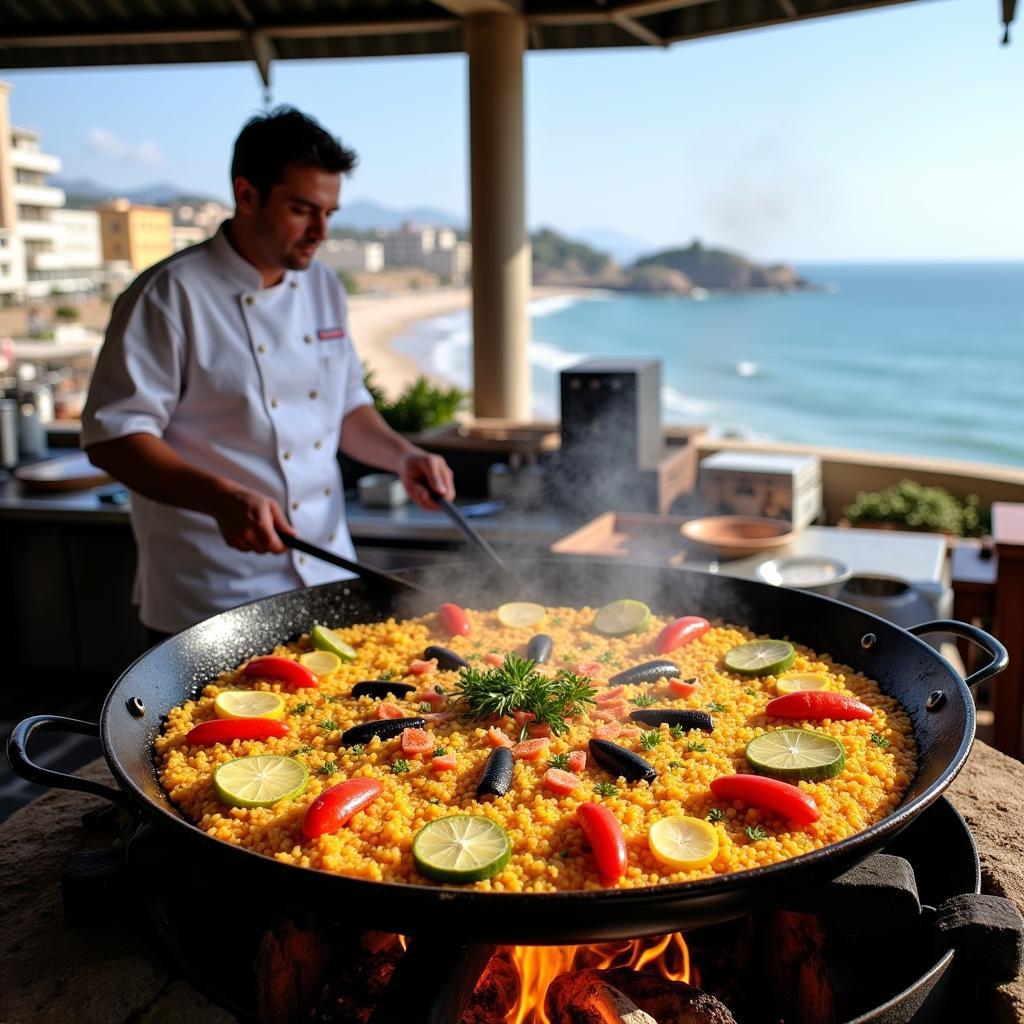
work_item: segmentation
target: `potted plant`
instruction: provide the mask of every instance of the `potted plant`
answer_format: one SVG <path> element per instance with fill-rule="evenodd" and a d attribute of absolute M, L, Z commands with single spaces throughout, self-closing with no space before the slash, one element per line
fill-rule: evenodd
<path fill-rule="evenodd" d="M 846 522 L 849 526 L 945 533 L 952 536 L 974 537 L 986 535 L 990 529 L 989 511 L 982 509 L 977 495 L 971 494 L 962 502 L 948 490 L 905 479 L 878 492 L 859 492 L 854 502 L 843 509 Z"/>

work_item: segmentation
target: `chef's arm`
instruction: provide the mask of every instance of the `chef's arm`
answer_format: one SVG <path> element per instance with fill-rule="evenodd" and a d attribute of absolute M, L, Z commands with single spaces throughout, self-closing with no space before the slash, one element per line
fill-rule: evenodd
<path fill-rule="evenodd" d="M 206 514 L 214 517 L 227 543 L 238 550 L 264 553 L 285 551 L 276 531 L 294 532 L 278 504 L 269 497 L 244 488 L 231 480 L 202 471 L 191 465 L 160 438 L 146 433 L 138 433 L 89 445 L 86 450 L 90 461 L 135 492 L 156 502 Z"/>
<path fill-rule="evenodd" d="M 340 450 L 350 457 L 397 474 L 414 502 L 424 508 L 437 509 L 432 493 L 451 498 L 455 496 L 452 472 L 443 458 L 419 448 L 390 428 L 373 405 L 363 405 L 346 415 L 342 424 Z"/>

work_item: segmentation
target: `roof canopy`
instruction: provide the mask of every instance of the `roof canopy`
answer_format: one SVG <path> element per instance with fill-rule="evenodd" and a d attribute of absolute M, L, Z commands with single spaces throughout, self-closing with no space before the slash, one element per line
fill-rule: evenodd
<path fill-rule="evenodd" d="M 464 18 L 490 13 L 522 14 L 528 26 L 528 47 L 535 50 L 667 45 L 684 40 L 860 10 L 869 10 L 911 0 L 596 0 L 305 0 L 301 3 L 291 0 L 5 0 L 0 18 L 0 65 L 8 69 L 256 60 L 266 81 L 271 60 L 385 56 L 462 52 Z"/>

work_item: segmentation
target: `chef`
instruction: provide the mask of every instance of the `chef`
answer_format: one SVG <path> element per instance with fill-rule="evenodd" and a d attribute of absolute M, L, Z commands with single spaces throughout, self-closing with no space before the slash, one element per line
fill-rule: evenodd
<path fill-rule="evenodd" d="M 132 524 L 138 552 L 134 597 L 154 641 L 223 610 L 279 592 L 345 578 L 345 572 L 284 547 L 277 532 L 291 533 L 352 559 L 355 553 L 346 525 L 337 451 L 398 474 L 414 502 L 435 509 L 432 494 L 454 495 L 451 471 L 442 458 L 416 447 L 389 428 L 374 408 L 349 333 L 346 295 L 332 270 L 313 258 L 339 205 L 341 177 L 353 169 L 357 158 L 311 118 L 290 107 L 251 118 L 236 140 L 231 170 L 236 211 L 211 240 L 181 251 L 145 271 L 115 302 L 83 415 L 82 443 L 93 463 L 132 489 Z"/>

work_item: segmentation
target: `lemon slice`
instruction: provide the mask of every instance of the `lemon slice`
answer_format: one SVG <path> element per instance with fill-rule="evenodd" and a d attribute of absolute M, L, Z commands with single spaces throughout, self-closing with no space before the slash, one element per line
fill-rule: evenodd
<path fill-rule="evenodd" d="M 620 599 L 605 605 L 596 613 L 593 624 L 595 630 L 606 635 L 616 636 L 643 631 L 649 628 L 652 618 L 650 608 L 642 602 L 634 599 Z"/>
<path fill-rule="evenodd" d="M 780 695 L 803 691 L 826 690 L 830 688 L 831 682 L 828 676 L 823 673 L 794 671 L 784 673 L 776 679 L 776 691 Z"/>
<path fill-rule="evenodd" d="M 500 825 L 486 817 L 456 814 L 433 821 L 423 826 L 413 840 L 412 851 L 417 870 L 426 877 L 440 881 L 465 883 L 478 881 L 492 877 L 508 863 L 511 851 L 508 835 Z"/>
<path fill-rule="evenodd" d="M 327 650 L 318 650 L 302 654 L 299 658 L 299 662 L 319 676 L 325 676 L 337 671 L 342 665 L 342 660 L 337 654 Z"/>
<path fill-rule="evenodd" d="M 232 760 L 219 766 L 212 775 L 218 798 L 222 803 L 231 806 L 249 808 L 270 807 L 279 801 L 296 797 L 306 789 L 308 775 L 305 766 L 295 758 L 279 755 L 258 755 Z"/>
<path fill-rule="evenodd" d="M 690 816 L 674 816 L 660 819 L 651 826 L 648 835 L 650 849 L 657 860 L 676 870 L 692 870 L 705 867 L 713 861 L 718 854 L 719 842 L 717 830 L 707 822 Z"/>
<path fill-rule="evenodd" d="M 845 763 L 845 753 L 842 744 L 830 736 L 810 730 L 787 728 L 770 731 L 748 742 L 744 753 L 748 762 L 754 770 L 760 773 L 787 780 L 819 781 L 833 777 L 841 772 Z"/>
<path fill-rule="evenodd" d="M 217 717 L 227 719 L 249 718 L 254 717 L 273 719 L 281 718 L 285 709 L 285 699 L 278 694 L 270 692 L 245 690 L 231 690 L 220 693 L 215 699 L 214 708 Z"/>
<path fill-rule="evenodd" d="M 733 671 L 743 675 L 759 676 L 766 675 L 777 675 L 791 667 L 795 659 L 795 650 L 789 642 L 778 640 L 758 640 L 734 647 L 725 654 L 724 660 L 727 667 Z"/>
<path fill-rule="evenodd" d="M 358 658 L 357 652 L 351 645 L 340 639 L 334 631 L 322 625 L 315 625 L 310 634 L 311 642 L 314 648 L 332 653 L 345 661 L 354 661 Z"/>
<path fill-rule="evenodd" d="M 531 602 L 508 602 L 500 606 L 497 610 L 497 616 L 502 625 L 509 627 L 530 627 L 541 621 L 546 615 L 546 609 L 542 605 Z"/>

